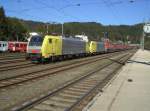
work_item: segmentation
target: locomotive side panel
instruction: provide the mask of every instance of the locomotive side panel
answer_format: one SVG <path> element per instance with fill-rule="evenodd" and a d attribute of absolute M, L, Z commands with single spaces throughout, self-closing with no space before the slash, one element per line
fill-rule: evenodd
<path fill-rule="evenodd" d="M 86 54 L 89 54 L 90 52 L 90 42 L 86 42 Z"/>
<path fill-rule="evenodd" d="M 91 54 L 92 53 L 96 53 L 97 49 L 97 42 L 93 41 L 91 41 L 90 44 L 89 49 Z"/>
<path fill-rule="evenodd" d="M 45 38 L 43 42 L 42 49 L 42 56 L 46 58 L 50 57 L 51 56 L 57 56 L 62 55 L 62 40 L 60 36 L 45 36 Z"/>
<path fill-rule="evenodd" d="M 67 55 L 72 54 L 70 55 L 77 54 L 81 54 L 86 53 L 86 42 L 85 41 L 77 40 L 70 38 L 63 38 L 62 41 L 62 55 Z"/>
<path fill-rule="evenodd" d="M 97 51 L 98 53 L 102 53 L 105 52 L 104 42 L 97 42 Z"/>

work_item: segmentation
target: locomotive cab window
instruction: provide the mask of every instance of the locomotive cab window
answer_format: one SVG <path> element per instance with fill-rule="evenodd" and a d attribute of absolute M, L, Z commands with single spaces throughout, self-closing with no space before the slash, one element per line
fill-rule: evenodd
<path fill-rule="evenodd" d="M 29 44 L 31 46 L 41 46 L 43 42 L 43 37 L 39 36 L 32 36 L 30 41 Z"/>
<path fill-rule="evenodd" d="M 51 44 L 52 43 L 52 39 L 49 39 L 49 43 Z"/>

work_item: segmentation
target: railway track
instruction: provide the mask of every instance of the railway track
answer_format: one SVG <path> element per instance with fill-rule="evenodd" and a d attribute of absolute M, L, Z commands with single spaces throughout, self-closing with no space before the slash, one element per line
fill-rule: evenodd
<path fill-rule="evenodd" d="M 24 54 L 16 53 L 17 54 L 9 53 L 5 53 L 7 54 L 0 55 L 0 65 L 6 64 L 9 63 L 15 63 L 21 61 L 19 62 L 25 61 L 25 54 L 23 53 Z"/>
<path fill-rule="evenodd" d="M 36 66 L 32 64 L 30 62 L 27 62 L 23 64 L 20 64 L 20 63 L 19 64 L 13 64 L 18 62 L 24 62 L 24 60 L 23 61 L 19 59 L 19 61 L 16 60 L 16 61 L 13 61 L 11 62 L 11 61 L 7 61 L 8 63 L 10 63 L 10 64 L 5 66 L 5 64 L 2 66 L 0 65 L 0 71 L 16 70 L 21 68 L 26 68 L 31 66 Z M 48 69 L 43 69 L 42 71 L 44 71 Z M 34 72 L 34 73 L 37 73 L 37 72 Z M 91 59 L 93 59 L 92 57 Z M 115 52 L 118 53 L 118 52 Z M 85 58 L 88 59 L 88 58 Z M 49 70 L 49 67 L 48 70 Z M 105 56 L 105 55 L 104 56 Z M 6 62 L 6 61 L 5 61 Z M 72 62 L 71 63 L 72 63 Z M 70 64 L 69 64 L 70 65 Z"/>
<path fill-rule="evenodd" d="M 13 55 L 18 54 L 24 54 L 24 52 L 12 52 L 6 51 L 8 52 L 2 52 L 1 51 L 0 56 L 3 55 L 10 55 L 15 54 Z"/>
<path fill-rule="evenodd" d="M 14 56 L 8 57 L 6 56 L 0 57 L 0 61 L 3 60 L 8 60 L 21 58 L 25 58 L 25 55 L 17 55 L 19 56 Z"/>
<path fill-rule="evenodd" d="M 13 59 L 9 60 L 5 59 L 7 60 L 0 60 L 0 65 L 2 65 L 10 63 L 15 63 L 22 62 L 26 61 L 25 58 L 16 58 L 18 59 Z"/>
<path fill-rule="evenodd" d="M 73 68 L 83 66 L 81 65 L 89 64 L 95 62 L 99 60 L 106 59 L 108 59 L 108 57 L 111 57 L 119 53 L 113 53 L 111 54 L 107 54 L 99 57 L 99 56 L 94 58 L 88 59 L 87 61 L 87 59 L 82 61 L 72 62 L 66 64 L 60 65 L 56 66 L 58 65 L 49 68 L 45 68 L 41 70 L 37 71 L 35 71 L 27 73 L 20 75 L 15 76 L 3 79 L 0 80 L 0 89 L 5 88 L 9 88 L 11 86 L 18 85 L 18 84 L 26 82 L 37 79 L 48 76 L 54 74 L 58 73 L 59 72 L 68 70 Z"/>
<path fill-rule="evenodd" d="M 25 56 L 25 53 L 7 53 L 3 54 L 4 53 L 0 54 L 0 59 L 8 58 L 19 57 Z"/>
<path fill-rule="evenodd" d="M 3 61 L 3 62 L 0 62 L 0 63 L 3 63 L 4 64 L 4 66 L 0 65 L 0 71 L 16 70 L 21 68 L 27 68 L 27 67 L 35 66 L 34 64 L 31 64 L 30 62 L 26 62 L 24 59 L 22 60 L 23 59 L 15 60 L 15 61 L 14 60 L 12 61 L 10 60 L 10 61 L 5 61 L 5 62 Z M 20 64 L 20 62 L 26 62 L 26 63 L 23 64 Z M 6 63 L 9 63 L 10 64 L 5 66 Z M 19 64 L 14 64 L 14 63 L 18 63 L 19 62 Z M 44 69 L 44 70 L 47 70 L 47 69 Z M 118 52 L 115 52 L 118 53 Z M 4 62 L 4 63 L 3 62 Z M 35 73 L 36 73 L 36 72 Z"/>
<path fill-rule="evenodd" d="M 126 54 L 124 54 L 120 57 L 116 59 L 111 61 L 111 62 L 98 67 L 88 73 L 84 74 L 84 76 L 75 79 L 61 86 L 53 91 L 48 92 L 46 95 L 42 95 L 38 98 L 32 100 L 25 103 L 20 106 L 15 107 L 10 110 L 13 111 L 18 111 L 22 110 L 35 111 L 81 111 L 82 109 L 94 96 L 108 81 L 119 68 L 131 57 L 133 53 L 127 53 L 126 51 Z"/>
<path fill-rule="evenodd" d="M 35 64 L 31 64 L 31 62 L 26 62 L 22 64 L 14 64 L 16 65 L 13 64 L 5 66 L 0 66 L 0 71 L 5 71 L 12 70 L 16 70 L 21 68 L 25 68 L 33 66 L 37 66 Z"/>

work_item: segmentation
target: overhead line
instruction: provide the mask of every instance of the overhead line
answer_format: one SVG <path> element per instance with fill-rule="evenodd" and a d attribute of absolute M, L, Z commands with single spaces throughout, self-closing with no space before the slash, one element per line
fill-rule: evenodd
<path fill-rule="evenodd" d="M 67 14 L 63 11 L 61 11 L 53 6 L 51 6 L 41 1 L 37 0 L 35 1 L 37 2 L 38 1 L 40 3 L 45 6 L 58 12 L 62 15 L 67 16 L 71 16 L 69 17 L 74 18 L 80 20 L 80 19 L 70 14 Z"/>

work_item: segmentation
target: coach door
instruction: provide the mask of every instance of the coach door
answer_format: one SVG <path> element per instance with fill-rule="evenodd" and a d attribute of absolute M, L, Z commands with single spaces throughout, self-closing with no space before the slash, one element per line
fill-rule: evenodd
<path fill-rule="evenodd" d="M 58 39 L 54 39 L 54 45 L 53 46 L 55 50 L 54 49 L 55 55 L 59 55 L 59 49 L 60 51 L 59 46 L 59 40 Z"/>
<path fill-rule="evenodd" d="M 57 53 L 57 39 L 50 39 L 52 40 L 51 43 L 51 51 L 52 55 L 56 55 Z"/>
<path fill-rule="evenodd" d="M 49 41 L 49 46 L 48 50 L 50 50 L 48 52 L 49 54 L 54 56 L 62 54 L 61 53 L 61 47 L 62 43 L 61 45 L 61 39 L 57 38 L 50 38 Z"/>

